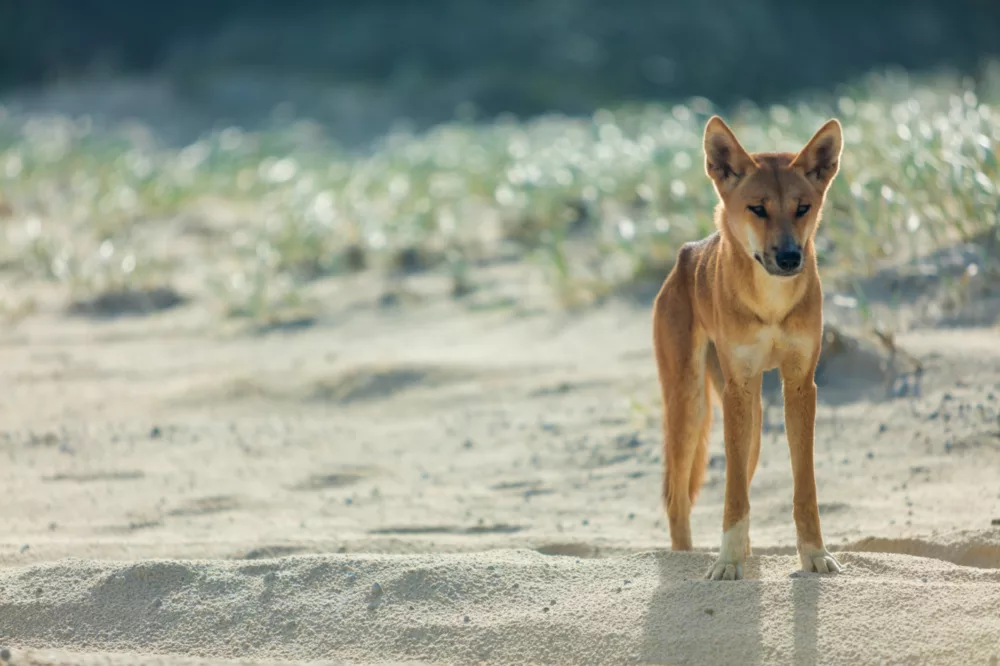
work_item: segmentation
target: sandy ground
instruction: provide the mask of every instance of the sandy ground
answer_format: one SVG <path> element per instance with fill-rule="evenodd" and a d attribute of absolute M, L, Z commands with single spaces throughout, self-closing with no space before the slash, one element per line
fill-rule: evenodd
<path fill-rule="evenodd" d="M 924 365 L 919 387 L 887 397 L 886 351 L 857 341 L 829 354 L 820 387 L 816 461 L 824 534 L 848 569 L 838 577 L 797 576 L 788 455 L 778 396 L 772 395 L 760 466 L 752 490 L 752 556 L 744 582 L 703 582 L 720 536 L 724 473 L 719 418 L 714 431 L 709 477 L 693 517 L 696 553 L 671 553 L 660 498 L 661 461 L 658 395 L 651 353 L 648 305 L 617 302 L 574 316 L 469 307 L 442 295 L 415 305 L 379 306 L 376 282 L 363 277 L 330 296 L 330 308 L 311 326 L 253 333 L 222 327 L 196 303 L 148 316 L 96 321 L 47 308 L 0 333 L 0 371 L 8 390 L 0 400 L 0 644 L 13 664 L 427 663 L 564 664 L 635 663 L 694 664 L 997 664 L 1000 643 L 1000 333 L 991 327 L 915 326 L 895 341 Z"/>
<path fill-rule="evenodd" d="M 0 664 L 95 664 L 457 663 L 532 664 L 997 664 L 1000 659 L 1000 356 L 998 273 L 984 270 L 957 306 L 926 271 L 880 277 L 863 285 L 877 315 L 897 331 L 898 355 L 867 336 L 832 340 L 821 371 L 816 463 L 825 538 L 847 569 L 836 577 L 797 576 L 788 453 L 781 422 L 780 395 L 769 392 L 763 451 L 751 493 L 753 554 L 744 582 L 701 581 L 719 543 L 724 480 L 720 419 L 716 420 L 708 480 L 692 517 L 697 553 L 671 553 L 660 497 L 661 462 L 658 393 L 650 344 L 649 298 L 623 299 L 572 317 L 556 315 L 508 293 L 519 277 L 503 271 L 477 278 L 481 290 L 462 303 L 450 298 L 445 278 L 410 278 L 415 298 L 385 299 L 383 282 L 370 276 L 334 279 L 318 286 L 326 309 L 309 325 L 252 332 L 221 323 L 197 296 L 180 307 L 148 316 L 98 319 L 67 315 L 64 300 L 40 289 L 38 314 L 0 329 L 0 484 Z M 857 314 L 830 283 L 828 322 L 862 332 Z M 930 259 L 946 275 L 959 276 L 974 255 L 959 249 Z M 126 92 L 99 101 L 132 114 L 137 99 L 159 108 L 160 96 Z"/>

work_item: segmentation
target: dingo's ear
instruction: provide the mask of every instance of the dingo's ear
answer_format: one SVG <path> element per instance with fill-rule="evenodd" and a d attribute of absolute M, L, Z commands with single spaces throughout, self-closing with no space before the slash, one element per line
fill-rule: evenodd
<path fill-rule="evenodd" d="M 719 116 L 713 116 L 706 124 L 704 135 L 704 149 L 706 161 L 706 173 L 711 178 L 720 194 L 725 194 L 732 190 L 756 164 L 739 142 L 731 130 Z"/>
<path fill-rule="evenodd" d="M 794 159 L 791 166 L 799 170 L 811 181 L 821 188 L 825 190 L 838 172 L 843 142 L 841 124 L 835 119 L 831 119 L 820 128 Z"/>

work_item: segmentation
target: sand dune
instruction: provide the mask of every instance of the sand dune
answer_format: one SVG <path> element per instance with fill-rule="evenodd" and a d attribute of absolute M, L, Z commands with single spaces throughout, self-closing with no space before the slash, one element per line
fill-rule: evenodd
<path fill-rule="evenodd" d="M 430 663 L 557 664 L 992 664 L 1000 658 L 1000 349 L 996 329 L 926 328 L 895 339 L 922 367 L 918 376 L 868 338 L 849 338 L 827 358 L 820 388 L 816 461 L 824 534 L 849 568 L 838 577 L 796 577 L 789 463 L 777 394 L 770 394 L 763 452 L 751 495 L 753 551 L 745 582 L 711 583 L 700 580 L 719 542 L 724 476 L 720 424 L 713 430 L 709 476 L 692 518 L 697 553 L 671 554 L 660 502 L 659 411 L 646 308 L 615 303 L 572 318 L 469 310 L 446 299 L 418 307 L 356 309 L 346 318 L 333 313 L 297 330 L 253 334 L 219 331 L 193 303 L 150 317 L 96 320 L 41 312 L 0 337 L 0 372 L 6 385 L 0 439 L 0 642 L 14 664 Z"/>
<path fill-rule="evenodd" d="M 712 561 L 711 555 L 647 552 L 595 559 L 549 556 L 526 550 L 493 550 L 483 553 L 410 555 L 311 555 L 246 562 L 217 560 L 146 560 L 135 562 L 61 561 L 3 572 L 5 632 L 28 644 L 161 654 L 179 653 L 206 658 L 279 659 L 296 662 L 333 658 L 353 663 L 397 663 L 401 662 L 538 664 L 547 663 L 613 664 L 624 663 L 714 664 L 779 663 L 987 663 L 996 658 L 1000 592 L 1000 548 L 994 543 L 990 569 L 964 567 L 924 557 L 865 553 L 841 554 L 848 571 L 836 578 L 791 575 L 798 563 L 792 556 L 759 556 L 750 561 L 747 581 L 726 587 L 698 579 Z"/>

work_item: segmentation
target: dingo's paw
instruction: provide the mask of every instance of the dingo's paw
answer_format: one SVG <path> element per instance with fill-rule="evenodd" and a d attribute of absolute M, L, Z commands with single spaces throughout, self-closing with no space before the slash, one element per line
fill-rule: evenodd
<path fill-rule="evenodd" d="M 819 573 L 823 574 L 832 573 L 839 573 L 845 568 L 837 560 L 825 547 L 818 549 L 803 549 L 799 551 L 800 560 L 802 565 L 802 571 L 806 573 Z"/>
<path fill-rule="evenodd" d="M 750 549 L 749 544 L 749 518 L 747 517 L 737 522 L 723 532 L 719 556 L 715 563 L 704 577 L 711 580 L 743 580 L 743 564 Z"/>
<path fill-rule="evenodd" d="M 739 561 L 732 562 L 720 557 L 706 573 L 705 578 L 711 580 L 743 580 L 743 562 Z"/>

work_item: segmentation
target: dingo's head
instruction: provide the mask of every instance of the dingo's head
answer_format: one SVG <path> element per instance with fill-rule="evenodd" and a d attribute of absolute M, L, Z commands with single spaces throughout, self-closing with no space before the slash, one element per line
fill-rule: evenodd
<path fill-rule="evenodd" d="M 827 189 L 838 171 L 842 147 L 841 123 L 834 119 L 825 123 L 798 153 L 747 153 L 728 126 L 716 115 L 706 125 L 704 139 L 707 173 L 712 180 L 723 207 L 721 219 L 722 233 L 727 234 L 770 274 L 776 276 L 792 276 L 802 271 L 806 258 L 804 254 L 812 248 L 810 241 L 816 229 Z"/>

